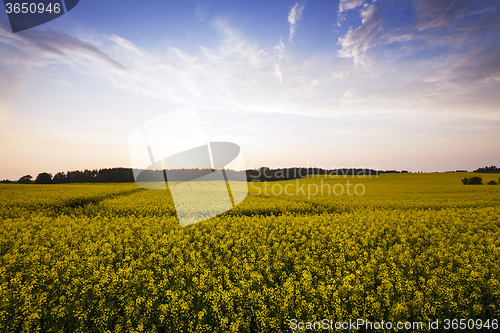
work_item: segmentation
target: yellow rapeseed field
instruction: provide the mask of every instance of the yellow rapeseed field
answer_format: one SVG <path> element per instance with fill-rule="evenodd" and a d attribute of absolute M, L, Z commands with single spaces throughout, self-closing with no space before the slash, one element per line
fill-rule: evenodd
<path fill-rule="evenodd" d="M 460 173 L 435 174 L 388 174 L 370 178 L 332 178 L 318 177 L 280 182 L 274 189 L 290 184 L 288 194 L 272 194 L 273 184 L 251 183 L 249 196 L 238 206 L 217 217 L 185 227 L 180 227 L 172 200 L 166 191 L 140 189 L 134 184 L 0 185 L 0 332 L 292 332 L 290 321 L 311 322 L 327 319 L 336 322 L 359 318 L 375 321 L 425 322 L 449 319 L 473 319 L 491 323 L 500 318 L 500 186 L 463 186 L 460 179 L 474 174 Z M 336 184 L 346 185 L 347 181 L 365 186 L 363 195 L 324 193 Z M 322 194 L 303 193 L 299 186 L 326 185 Z M 485 183 L 498 177 L 482 175 Z"/>

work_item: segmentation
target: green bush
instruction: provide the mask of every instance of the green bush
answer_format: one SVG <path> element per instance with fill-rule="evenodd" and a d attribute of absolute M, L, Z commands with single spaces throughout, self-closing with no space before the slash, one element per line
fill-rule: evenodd
<path fill-rule="evenodd" d="M 492 180 L 486 184 L 490 185 L 498 185 L 498 184 L 495 180 Z"/>
<path fill-rule="evenodd" d="M 481 185 L 483 184 L 482 180 L 483 181 L 481 177 L 475 176 L 473 177 L 466 178 L 468 177 L 466 177 L 461 180 L 464 185 Z"/>

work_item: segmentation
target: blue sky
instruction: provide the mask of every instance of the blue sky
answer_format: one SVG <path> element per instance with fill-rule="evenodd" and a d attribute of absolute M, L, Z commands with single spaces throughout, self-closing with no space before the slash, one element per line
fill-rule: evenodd
<path fill-rule="evenodd" d="M 169 111 L 188 105 L 197 106 L 208 140 L 232 141 L 241 145 L 246 167 L 271 166 L 373 167 L 417 171 L 439 171 L 474 168 L 500 163 L 500 6 L 498 1 L 417 0 L 278 1 L 117 1 L 83 0 L 68 14 L 38 27 L 12 34 L 3 7 L 0 14 L 0 178 L 16 179 L 26 174 L 122 166 L 130 166 L 127 143 L 128 134 L 143 122 Z"/>

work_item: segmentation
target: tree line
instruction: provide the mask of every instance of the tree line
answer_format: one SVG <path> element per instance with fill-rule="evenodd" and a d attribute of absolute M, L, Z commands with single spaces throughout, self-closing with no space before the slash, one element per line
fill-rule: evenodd
<path fill-rule="evenodd" d="M 35 179 L 30 175 L 26 175 L 20 178 L 16 183 L 25 184 L 50 184 L 73 183 L 83 183 L 94 182 L 98 183 L 117 182 L 133 182 L 134 180 L 132 169 L 128 168 L 111 168 L 107 169 L 96 169 L 90 170 L 86 169 L 82 171 L 79 170 L 63 172 L 58 172 L 53 177 L 51 173 L 44 172 L 39 173 Z"/>
<path fill-rule="evenodd" d="M 479 173 L 500 173 L 500 168 L 498 168 L 495 166 L 486 166 L 482 168 L 478 168 L 477 170 L 474 170 L 474 172 Z"/>
<path fill-rule="evenodd" d="M 16 183 L 23 184 L 51 184 L 74 183 L 86 183 L 93 182 L 98 183 L 135 182 L 134 172 L 137 176 L 137 181 L 156 181 L 166 179 L 170 181 L 188 181 L 196 179 L 203 176 L 208 180 L 225 180 L 219 173 L 214 173 L 212 169 L 188 169 L 168 170 L 168 178 L 165 170 L 142 170 L 121 167 L 88 170 L 90 169 L 59 172 L 54 175 L 47 172 L 39 173 L 35 179 L 30 175 L 26 175 L 20 178 Z M 229 179 L 242 179 L 242 173 L 246 176 L 247 182 L 255 181 L 259 182 L 266 181 L 275 181 L 297 179 L 304 178 L 313 175 L 327 175 L 333 177 L 344 177 L 348 176 L 367 177 L 375 176 L 386 173 L 408 173 L 408 171 L 363 169 L 364 168 L 349 168 L 333 169 L 296 167 L 272 169 L 268 167 L 261 167 L 263 168 L 240 171 L 230 170 L 224 170 Z M 492 173 L 500 173 L 500 169 L 495 166 L 491 166 L 477 169 L 473 172 Z M 475 184 L 477 180 L 472 181 L 466 180 L 465 184 Z M 7 180 L 0 180 L 0 183 L 13 183 L 13 181 Z"/>
<path fill-rule="evenodd" d="M 212 169 L 193 169 L 163 170 L 142 170 L 118 167 L 119 168 L 90 169 L 63 172 L 59 172 L 54 175 L 47 172 L 40 173 L 34 178 L 30 175 L 26 175 L 20 178 L 16 183 L 23 184 L 52 184 L 75 183 L 87 183 L 92 182 L 99 183 L 144 181 L 144 182 L 161 180 L 166 179 L 170 181 L 188 181 L 196 179 L 203 176 L 206 180 L 224 180 L 224 176 L 219 173 L 214 173 Z M 255 181 L 259 182 L 266 181 L 276 181 L 303 178 L 313 175 L 327 175 L 340 177 L 351 176 L 376 176 L 381 173 L 397 173 L 402 172 L 393 170 L 383 171 L 368 169 L 359 169 L 349 168 L 329 170 L 320 168 L 303 168 L 299 167 L 271 169 L 267 167 L 256 169 L 239 171 L 231 170 L 225 170 L 226 177 L 229 179 L 242 179 L 246 178 L 248 182 Z M 12 181 L 6 180 L 2 180 L 0 183 L 13 183 Z M 137 179 L 133 176 L 135 172 Z"/>

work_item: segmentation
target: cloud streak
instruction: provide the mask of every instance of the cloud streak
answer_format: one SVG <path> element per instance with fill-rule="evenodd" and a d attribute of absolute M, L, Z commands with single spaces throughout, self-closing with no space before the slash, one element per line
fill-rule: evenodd
<path fill-rule="evenodd" d="M 443 74 L 442 80 L 463 81 L 495 80 L 499 77 L 497 33 L 500 29 L 500 5 L 493 1 L 474 2 L 465 0 L 461 1 L 447 0 L 440 1 L 424 0 L 413 0 L 412 5 L 405 10 L 412 10 L 412 15 L 408 15 L 403 19 L 395 19 L 394 8 L 388 0 L 381 0 L 365 5 L 360 8 L 352 6 L 339 8 L 339 14 L 347 8 L 355 7 L 362 19 L 360 27 L 349 29 L 345 35 L 339 38 L 341 48 L 338 52 L 338 56 L 352 59 L 355 65 L 370 70 L 383 63 L 390 63 L 395 65 L 419 54 L 419 60 L 426 59 L 431 63 L 438 64 L 443 67 L 438 68 Z M 451 74 L 455 70 L 461 77 Z"/>
<path fill-rule="evenodd" d="M 127 72 L 128 69 L 96 46 L 63 32 L 51 30 L 43 32 L 37 29 L 30 29 L 18 34 L 13 34 L 5 21 L 0 20 L 0 51 L 2 55 L 0 59 L 0 74 L 9 78 L 7 85 L 12 86 L 20 84 L 28 72 L 34 72 L 38 71 L 54 82 L 65 84 L 64 80 L 59 79 L 46 74 L 45 71 L 48 67 L 67 66 L 78 72 L 98 76 L 102 76 L 100 69 L 105 68 L 107 72 L 113 72 L 120 73 Z M 15 71 L 10 70 L 15 67 Z"/>
<path fill-rule="evenodd" d="M 382 9 L 373 4 L 365 7 L 360 11 L 360 15 L 362 18 L 362 22 L 361 26 L 355 29 L 349 29 L 348 33 L 343 37 L 338 40 L 342 47 L 338 53 L 340 57 L 353 58 L 355 65 L 366 66 L 369 62 L 368 52 L 378 40 L 377 39 L 381 32 L 382 16 L 381 18 Z"/>
<path fill-rule="evenodd" d="M 496 43 L 484 44 L 472 51 L 421 58 L 410 63 L 405 61 L 428 35 L 427 31 L 419 32 L 416 21 L 410 22 L 411 27 L 394 31 L 385 28 L 384 18 L 388 15 L 385 7 L 378 2 L 368 5 L 355 7 L 362 19 L 361 26 L 349 30 L 340 40 L 339 58 L 333 54 L 312 55 L 300 61 L 293 57 L 279 38 L 274 46 L 264 46 L 220 19 L 213 20 L 213 28 L 217 31 L 219 43 L 212 47 L 201 47 L 193 51 L 167 45 L 164 51 L 153 53 L 120 36 L 96 34 L 80 38 L 56 31 L 41 32 L 34 28 L 30 34 L 14 35 L 0 28 L 0 70 L 4 79 L 9 75 L 13 78 L 0 83 L 4 87 L 23 81 L 23 73 L 35 70 L 45 73 L 54 64 L 65 65 L 79 73 L 104 79 L 114 87 L 138 96 L 152 97 L 181 105 L 192 104 L 208 109 L 234 110 L 300 114 L 313 116 L 330 117 L 339 112 L 411 112 L 439 108 L 461 112 L 466 104 L 474 102 L 478 111 L 486 110 L 500 98 L 489 92 L 491 85 L 499 79 L 500 50 Z M 492 29 L 477 23 L 468 26 L 477 30 L 460 32 L 462 40 Z M 435 45 L 449 45 L 447 40 L 438 36 L 425 47 L 431 48 Z M 51 82 L 68 83 L 51 73 Z M 495 14 L 489 10 L 477 15 L 484 18 Z M 395 50 L 384 50 L 383 45 L 399 45 Z M 14 65 L 16 73 L 9 73 L 6 69 Z M 484 98 L 477 100 L 478 93 Z"/>
<path fill-rule="evenodd" d="M 282 41 L 280 40 L 278 44 L 273 48 L 275 51 L 276 55 L 276 59 L 274 67 L 274 74 L 279 80 L 281 86 L 283 82 L 283 77 L 281 69 L 281 63 L 284 56 L 285 47 Z"/>
<path fill-rule="evenodd" d="M 354 9 L 364 4 L 364 0 L 340 0 L 338 12 L 341 13 L 349 10 Z"/>
<path fill-rule="evenodd" d="M 9 45 L 9 53 L 2 56 L 1 60 L 5 62 L 17 62 L 27 64 L 34 66 L 44 65 L 45 63 L 39 61 L 44 58 L 51 59 L 57 59 L 69 65 L 77 63 L 81 66 L 83 62 L 87 67 L 90 62 L 103 64 L 116 70 L 122 71 L 126 70 L 126 68 L 103 52 L 96 46 L 81 40 L 63 32 L 50 30 L 51 31 L 43 32 L 37 29 L 31 29 L 27 30 L 21 34 L 12 34 L 5 20 L 0 20 L 0 43 Z"/>
<path fill-rule="evenodd" d="M 302 19 L 302 14 L 305 8 L 303 4 L 296 3 L 292 9 L 290 11 L 288 17 L 288 21 L 290 25 L 289 32 L 289 39 L 290 43 L 293 43 L 294 35 L 295 37 L 298 22 Z"/>

